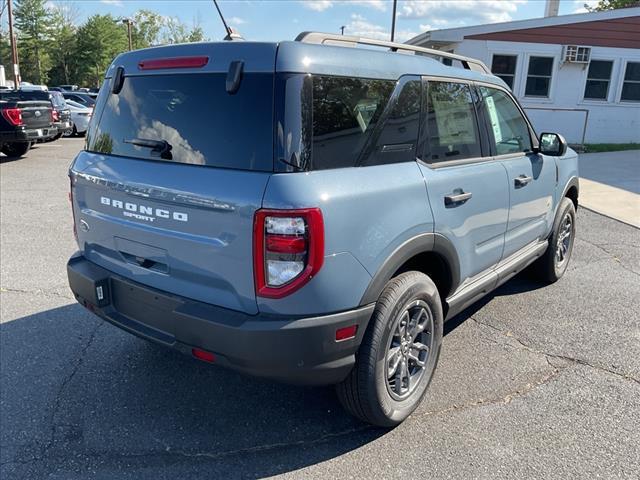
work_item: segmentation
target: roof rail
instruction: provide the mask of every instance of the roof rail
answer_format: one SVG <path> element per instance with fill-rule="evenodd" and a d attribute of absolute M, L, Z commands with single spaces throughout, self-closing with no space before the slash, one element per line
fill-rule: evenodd
<path fill-rule="evenodd" d="M 424 54 L 437 57 L 460 61 L 465 69 L 482 73 L 491 74 L 490 70 L 482 61 L 472 58 L 464 56 L 432 49 L 405 44 L 346 35 L 316 32 L 302 32 L 296 37 L 295 41 L 306 43 L 336 45 L 342 45 L 355 47 L 358 45 L 366 45 L 382 47 L 386 47 L 395 52 L 399 50 L 414 54 Z"/>

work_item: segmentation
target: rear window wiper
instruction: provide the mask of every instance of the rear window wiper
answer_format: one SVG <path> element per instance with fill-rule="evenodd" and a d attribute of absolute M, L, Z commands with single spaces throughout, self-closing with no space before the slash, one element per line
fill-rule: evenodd
<path fill-rule="evenodd" d="M 136 138 L 132 139 L 126 139 L 122 142 L 137 146 L 151 149 L 151 153 L 158 155 L 163 159 L 170 160 L 172 159 L 172 145 L 165 140 L 144 139 L 140 138 Z"/>

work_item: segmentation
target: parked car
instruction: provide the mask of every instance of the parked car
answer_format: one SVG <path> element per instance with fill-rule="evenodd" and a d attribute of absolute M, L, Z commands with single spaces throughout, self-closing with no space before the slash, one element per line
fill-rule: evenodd
<path fill-rule="evenodd" d="M 72 100 L 88 107 L 94 107 L 96 102 L 94 96 L 90 94 L 84 93 L 72 92 L 68 92 L 64 91 L 66 92 L 61 92 L 66 100 Z"/>
<path fill-rule="evenodd" d="M 60 85 L 58 88 L 62 91 L 69 91 L 69 92 L 78 90 L 78 85 Z"/>
<path fill-rule="evenodd" d="M 268 43 L 229 42 L 176 45 L 125 53 L 117 57 L 108 69 L 86 145 L 70 167 L 72 206 L 79 251 L 67 262 L 68 280 L 77 300 L 95 314 L 128 332 L 218 365 L 285 382 L 316 385 L 337 384 L 338 397 L 347 410 L 363 421 L 382 426 L 395 426 L 413 412 L 427 392 L 442 347 L 443 323 L 532 263 L 542 282 L 556 282 L 566 271 L 574 243 L 578 194 L 578 157 L 557 133 L 542 133 L 539 137 L 506 84 L 478 60 L 407 45 L 336 35 L 304 33 L 294 42 Z M 450 58 L 455 66 L 446 66 L 432 56 Z"/>
<path fill-rule="evenodd" d="M 65 131 L 65 136 L 71 136 L 73 135 L 84 136 L 88 128 L 89 122 L 93 113 L 93 109 L 87 107 L 72 100 L 68 100 L 66 103 L 70 110 L 71 114 L 72 128 Z"/>
<path fill-rule="evenodd" d="M 49 98 L 53 106 L 53 113 L 54 125 L 58 130 L 57 134 L 52 139 L 57 139 L 65 133 L 72 130 L 73 126 L 71 116 L 71 112 L 61 92 L 53 91 L 49 91 Z"/>
<path fill-rule="evenodd" d="M 28 151 L 32 142 L 48 138 L 58 131 L 53 125 L 53 107 L 50 101 L 46 96 L 42 99 L 34 99 L 32 93 L 19 90 L 0 90 L 0 150 L 7 156 L 18 157 L 25 155 Z"/>

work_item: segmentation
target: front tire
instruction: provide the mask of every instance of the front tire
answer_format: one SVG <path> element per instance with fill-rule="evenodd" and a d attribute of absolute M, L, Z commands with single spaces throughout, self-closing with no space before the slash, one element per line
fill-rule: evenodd
<path fill-rule="evenodd" d="M 564 197 L 561 202 L 554 223 L 552 233 L 549 239 L 549 244 L 543 256 L 538 259 L 534 265 L 534 270 L 540 280 L 550 284 L 556 282 L 564 275 L 569 263 L 575 239 L 576 225 L 576 214 L 575 207 L 571 199 Z"/>
<path fill-rule="evenodd" d="M 383 427 L 392 427 L 401 423 L 418 407 L 428 388 L 437 364 L 443 335 L 443 313 L 439 293 L 433 281 L 427 276 L 419 272 L 412 271 L 401 274 L 389 281 L 379 298 L 358 353 L 355 366 L 347 378 L 335 388 L 339 399 L 347 411 L 364 422 Z"/>

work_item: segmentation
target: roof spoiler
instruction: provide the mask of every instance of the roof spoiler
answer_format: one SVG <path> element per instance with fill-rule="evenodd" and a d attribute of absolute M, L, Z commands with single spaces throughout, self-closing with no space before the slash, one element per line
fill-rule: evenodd
<path fill-rule="evenodd" d="M 306 43 L 356 47 L 359 45 L 365 45 L 382 47 L 386 47 L 395 52 L 399 51 L 415 54 L 423 54 L 435 57 L 451 59 L 459 61 L 465 69 L 487 74 L 491 74 L 490 70 L 482 61 L 469 57 L 427 48 L 412 45 L 372 39 L 346 35 L 316 32 L 302 32 L 296 37 L 295 41 Z"/>

